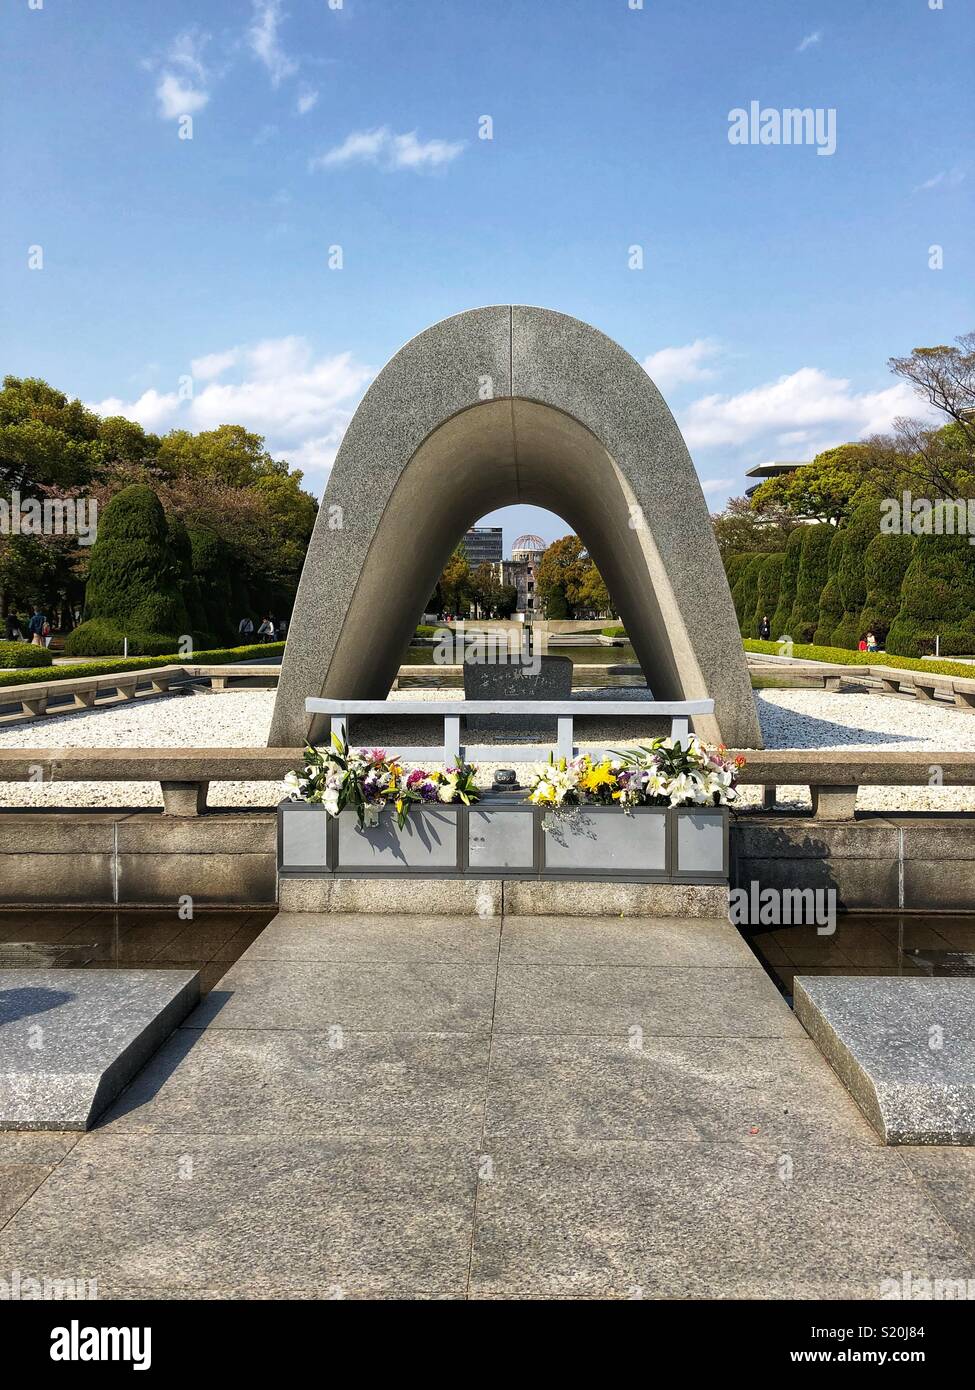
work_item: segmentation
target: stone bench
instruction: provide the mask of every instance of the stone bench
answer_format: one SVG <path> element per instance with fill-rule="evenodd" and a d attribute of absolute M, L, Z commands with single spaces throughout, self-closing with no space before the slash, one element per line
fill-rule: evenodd
<path fill-rule="evenodd" d="M 921 753 L 915 751 L 864 752 L 841 750 L 742 750 L 747 762 L 739 778 L 743 784 L 764 786 L 766 790 L 765 804 L 768 809 L 774 806 L 776 784 L 810 787 L 814 816 L 826 820 L 853 819 L 858 788 L 867 785 L 892 786 L 975 786 L 975 753 L 957 751 Z"/>

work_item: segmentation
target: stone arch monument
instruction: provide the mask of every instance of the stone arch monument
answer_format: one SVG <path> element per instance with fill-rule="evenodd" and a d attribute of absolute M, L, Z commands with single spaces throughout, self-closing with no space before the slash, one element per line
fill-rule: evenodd
<path fill-rule="evenodd" d="M 714 699 L 715 716 L 694 720 L 704 739 L 740 747 L 761 747 L 757 714 L 733 606 L 700 485 L 681 434 L 664 400 L 641 366 L 622 347 L 591 326 L 564 314 L 534 307 L 501 305 L 470 310 L 428 327 L 399 350 L 371 384 L 348 427 L 331 473 L 307 554 L 289 630 L 269 741 L 271 746 L 298 745 L 308 737 L 312 721 L 303 708 L 307 696 L 384 699 L 444 564 L 466 529 L 488 511 L 516 503 L 535 504 L 558 512 L 583 540 L 612 592 L 655 699 Z"/>

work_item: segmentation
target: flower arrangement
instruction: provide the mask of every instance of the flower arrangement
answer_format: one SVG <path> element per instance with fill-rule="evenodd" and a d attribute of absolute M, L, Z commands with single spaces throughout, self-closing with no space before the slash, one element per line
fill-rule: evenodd
<path fill-rule="evenodd" d="M 739 756 L 730 761 L 723 746 L 711 750 L 693 735 L 686 740 L 661 739 L 631 749 L 613 750 L 610 757 L 595 764 L 588 754 L 571 760 L 550 758 L 549 762 L 537 768 L 528 786 L 528 801 L 558 811 L 588 805 L 618 805 L 627 813 L 635 806 L 725 805 L 736 799 L 737 775 L 746 760 Z"/>
<path fill-rule="evenodd" d="M 347 743 L 333 733 L 330 747 L 325 750 L 307 746 L 303 768 L 286 774 L 284 782 L 291 800 L 301 800 L 321 805 L 329 815 L 336 816 L 347 807 L 354 807 L 360 827 L 377 824 L 380 810 L 388 806 L 395 811 L 399 828 L 403 828 L 413 805 L 434 802 L 448 804 L 459 801 L 469 805 L 479 799 L 475 767 L 464 763 L 433 772 L 418 768 L 407 771 L 396 758 L 389 758 L 383 749 L 350 749 Z"/>

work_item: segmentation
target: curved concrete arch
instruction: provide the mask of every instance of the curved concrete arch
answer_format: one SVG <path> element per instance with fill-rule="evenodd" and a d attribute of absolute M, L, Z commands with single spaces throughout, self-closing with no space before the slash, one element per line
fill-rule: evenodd
<path fill-rule="evenodd" d="M 561 313 L 527 306 L 496 306 L 472 310 L 435 324 L 403 346 L 371 384 L 347 429 L 326 489 L 302 573 L 286 647 L 269 742 L 276 746 L 297 744 L 309 735 L 312 721 L 303 711 L 306 696 L 384 698 L 444 564 L 465 530 L 486 512 L 520 501 L 556 511 L 581 536 L 606 580 L 656 698 L 714 698 L 715 717 L 694 721 L 702 737 L 743 747 L 761 747 L 757 716 L 735 614 L 700 484 L 678 427 L 655 385 L 631 355 L 596 329 Z"/>

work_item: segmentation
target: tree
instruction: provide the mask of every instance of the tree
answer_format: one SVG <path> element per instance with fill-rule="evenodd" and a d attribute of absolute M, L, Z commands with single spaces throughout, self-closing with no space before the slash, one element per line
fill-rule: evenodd
<path fill-rule="evenodd" d="M 546 549 L 539 563 L 536 574 L 536 595 L 543 605 L 547 618 L 570 618 L 584 579 L 588 560 L 583 543 L 577 535 L 569 535 L 552 542 Z"/>
<path fill-rule="evenodd" d="M 799 571 L 801 560 L 801 548 L 804 528 L 798 528 L 790 534 L 787 544 L 780 579 L 779 599 L 772 617 L 772 638 L 776 641 L 785 636 L 792 636 L 789 625 L 797 593 Z"/>
<path fill-rule="evenodd" d="M 800 523 L 797 517 L 784 507 L 770 503 L 760 513 L 753 507 L 751 499 L 743 497 L 729 499 L 724 512 L 712 515 L 712 523 L 722 560 L 726 563 L 734 555 L 784 552 L 789 535 Z"/>
<path fill-rule="evenodd" d="M 837 523 L 848 515 L 853 498 L 865 482 L 881 474 L 881 462 L 875 448 L 865 443 L 840 445 L 822 452 L 810 462 L 790 473 L 770 478 L 758 487 L 751 500 L 755 511 L 763 515 L 768 508 L 778 511 L 784 510 L 795 518 L 830 520 Z"/>
<path fill-rule="evenodd" d="M 956 338 L 957 347 L 943 345 L 915 348 L 907 357 L 891 357 L 887 364 L 891 372 L 909 382 L 923 399 L 953 420 L 967 439 L 970 448 L 975 446 L 975 333 L 968 333 Z"/>
<path fill-rule="evenodd" d="M 271 474 L 287 475 L 288 467 L 286 463 L 274 460 L 266 448 L 263 437 L 238 425 L 224 424 L 217 428 L 194 435 L 186 430 L 173 430 L 162 438 L 156 457 L 157 464 L 163 472 L 172 476 L 187 474 L 236 487 L 246 487 Z"/>
<path fill-rule="evenodd" d="M 438 588 L 441 609 L 445 613 L 462 616 L 467 613 L 472 592 L 472 577 L 466 551 L 463 545 L 459 545 L 452 554 L 440 577 Z"/>
<path fill-rule="evenodd" d="M 796 596 L 789 620 L 789 635 L 797 642 L 807 643 L 811 641 L 818 626 L 821 599 L 828 577 L 828 556 L 835 533 L 834 527 L 825 523 L 804 528 L 800 549 L 800 561 L 797 579 Z"/>
<path fill-rule="evenodd" d="M 471 576 L 471 595 L 478 608 L 480 617 L 491 618 L 495 616 L 500 598 L 501 586 L 492 563 L 482 562 Z"/>
<path fill-rule="evenodd" d="M 584 570 L 576 595 L 576 607 L 600 615 L 609 614 L 616 617 L 616 608 L 603 579 L 594 562 L 590 559 Z"/>

